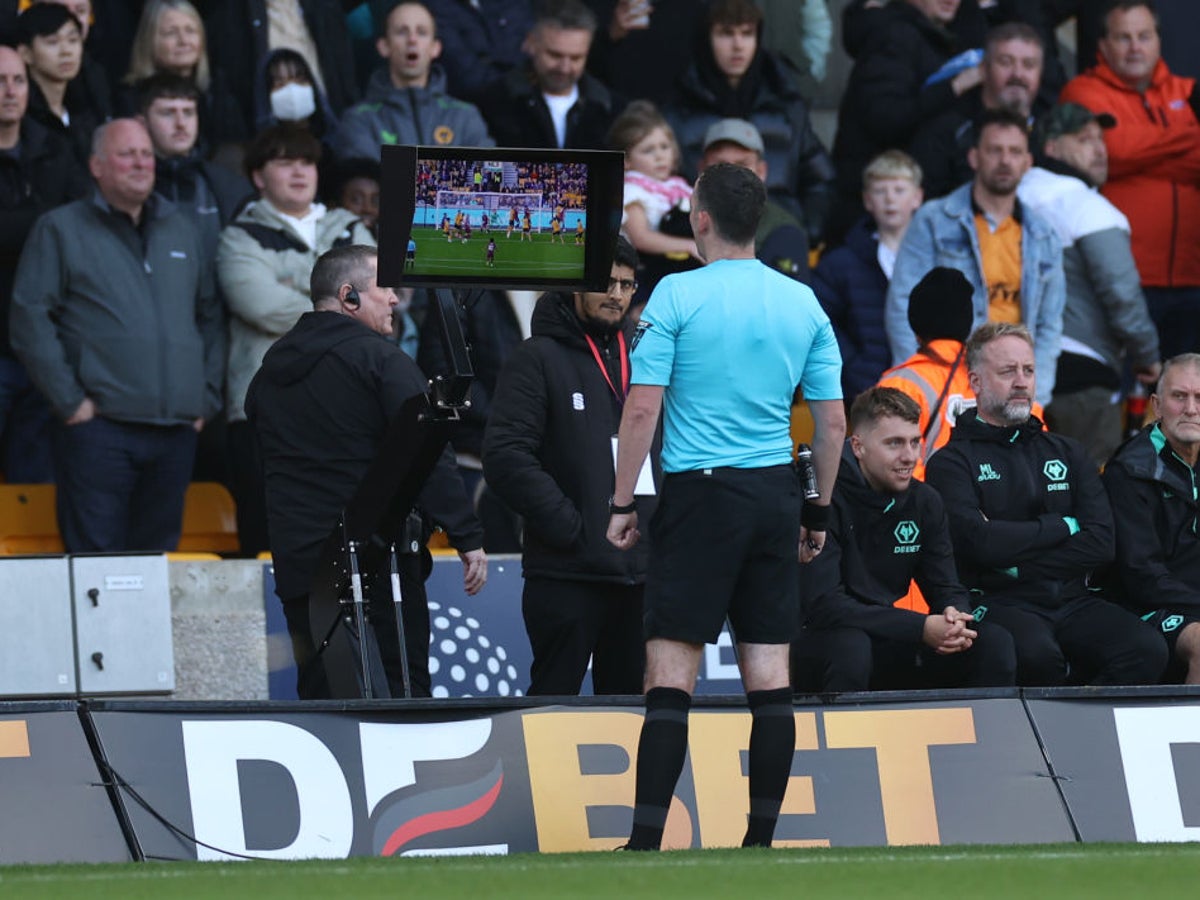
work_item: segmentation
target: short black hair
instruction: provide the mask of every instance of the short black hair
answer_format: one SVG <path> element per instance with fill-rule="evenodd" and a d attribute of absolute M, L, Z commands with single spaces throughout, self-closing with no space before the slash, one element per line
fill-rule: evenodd
<path fill-rule="evenodd" d="M 594 34 L 597 29 L 597 21 L 595 13 L 581 0 L 543 0 L 535 5 L 534 22 L 534 30 L 547 26 L 559 30 L 583 30 Z"/>
<path fill-rule="evenodd" d="M 296 123 L 281 123 L 261 130 L 253 139 L 246 151 L 244 161 L 245 173 L 250 176 L 259 171 L 270 161 L 276 159 L 302 159 L 315 164 L 320 162 L 322 151 L 320 142 L 304 125 Z"/>
<path fill-rule="evenodd" d="M 764 18 L 762 10 L 753 0 L 712 0 L 709 5 L 706 17 L 707 30 L 711 32 L 717 25 L 735 26 L 744 25 L 752 25 L 759 27 Z"/>
<path fill-rule="evenodd" d="M 347 184 L 357 178 L 369 179 L 381 184 L 382 178 L 381 164 L 379 160 L 365 157 L 351 157 L 340 160 L 333 166 L 325 194 L 327 205 L 340 206 L 341 196 Z"/>
<path fill-rule="evenodd" d="M 712 220 L 714 229 L 719 237 L 738 246 L 744 246 L 753 242 L 766 204 L 766 191 L 761 179 L 752 171 L 741 166 L 727 163 L 719 163 L 705 169 L 696 180 L 692 201 L 697 208 L 707 211 Z"/>
<path fill-rule="evenodd" d="M 315 264 L 310 277 L 310 297 L 314 308 L 337 298 L 340 288 L 348 283 L 359 291 L 367 289 L 365 282 L 370 262 L 377 259 L 378 247 L 361 244 L 353 244 L 333 248 L 320 256 Z"/>
<path fill-rule="evenodd" d="M 1021 131 L 1029 142 L 1029 124 L 1027 118 L 1019 113 L 1006 108 L 994 108 L 992 109 L 984 109 L 975 120 L 976 131 L 974 145 L 977 149 L 981 144 L 985 130 L 989 127 L 1014 127 Z"/>
<path fill-rule="evenodd" d="M 1034 27 L 1024 22 L 1014 21 L 995 26 L 987 31 L 984 41 L 985 56 L 990 56 L 999 44 L 1017 40 L 1036 45 L 1044 52 L 1044 42 L 1041 36 Z"/>
<path fill-rule="evenodd" d="M 17 17 L 15 34 L 18 45 L 30 46 L 35 37 L 46 37 L 56 33 L 66 24 L 74 22 L 82 37 L 83 27 L 79 19 L 61 3 L 35 3 Z"/>
<path fill-rule="evenodd" d="M 135 88 L 138 112 L 144 116 L 155 101 L 161 99 L 175 99 L 191 100 L 199 104 L 200 94 L 199 88 L 192 79 L 171 72 L 159 72 L 137 82 Z"/>
<path fill-rule="evenodd" d="M 630 241 L 622 235 L 618 235 L 613 260 L 613 265 L 618 265 L 627 267 L 636 272 L 639 265 L 639 258 L 636 250 Z"/>
<path fill-rule="evenodd" d="M 1107 0 L 1101 8 L 1100 24 L 1102 29 L 1100 37 L 1108 37 L 1108 24 L 1111 14 L 1118 11 L 1125 12 L 1135 9 L 1144 7 L 1151 13 L 1157 30 L 1161 28 L 1161 22 L 1159 13 L 1153 0 Z"/>
<path fill-rule="evenodd" d="M 898 389 L 876 385 L 860 393 L 853 402 L 850 412 L 850 432 L 855 433 L 885 417 L 895 417 L 911 424 L 920 424 L 920 407 L 912 398 Z"/>

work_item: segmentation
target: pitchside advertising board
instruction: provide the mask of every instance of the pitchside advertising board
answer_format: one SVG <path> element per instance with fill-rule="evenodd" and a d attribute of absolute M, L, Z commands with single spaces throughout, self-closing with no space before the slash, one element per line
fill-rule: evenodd
<path fill-rule="evenodd" d="M 74 861 L 125 862 L 131 858 L 111 803 L 98 775 L 97 768 L 74 701 L 0 704 L 0 863 L 41 863 Z"/>
<path fill-rule="evenodd" d="M 640 708 L 588 705 L 531 706 L 514 700 L 416 704 L 224 705 L 90 701 L 79 712 L 70 702 L 0 705 L 0 862 L 121 861 L 139 855 L 152 860 L 492 854 L 610 849 L 624 840 L 630 826 Z M 893 695 L 796 708 L 797 748 L 776 843 L 797 846 L 1200 840 L 1200 691 L 1183 690 L 1171 696 L 1145 691 L 940 694 L 938 699 Z M 740 705 L 699 700 L 691 718 L 687 759 L 667 824 L 667 847 L 730 846 L 740 842 L 747 805 L 746 758 L 750 718 Z M 127 784 L 119 811 L 110 804 L 104 783 Z"/>
<path fill-rule="evenodd" d="M 174 832 L 136 805 L 128 810 L 139 843 L 148 858 L 223 859 L 244 856 L 275 858 L 607 850 L 624 841 L 630 827 L 634 794 L 634 758 L 641 721 L 640 709 L 567 706 L 428 712 L 355 708 L 334 712 L 267 712 L 239 716 L 104 703 L 92 714 L 111 767 L 178 830 Z M 776 844 L 787 846 L 1045 842 L 1074 840 L 1071 824 L 1018 698 L 796 709 L 797 750 Z M 747 806 L 746 755 L 751 717 L 739 707 L 699 706 L 691 715 L 688 758 L 667 823 L 667 847 L 734 846 L 741 842 Z"/>

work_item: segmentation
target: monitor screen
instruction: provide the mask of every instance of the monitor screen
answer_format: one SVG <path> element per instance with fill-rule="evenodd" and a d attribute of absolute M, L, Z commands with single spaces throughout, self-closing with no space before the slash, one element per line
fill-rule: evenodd
<path fill-rule="evenodd" d="M 545 150 L 498 148 L 422 147 L 384 146 L 382 156 L 379 282 L 393 285 L 582 290 L 605 290 L 622 210 L 623 154 L 605 151 Z"/>

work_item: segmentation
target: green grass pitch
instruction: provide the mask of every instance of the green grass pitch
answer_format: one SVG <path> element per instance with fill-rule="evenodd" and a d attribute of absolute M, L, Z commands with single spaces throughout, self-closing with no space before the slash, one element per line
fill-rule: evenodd
<path fill-rule="evenodd" d="M 712 897 L 753 900 L 764 897 L 813 898 L 877 897 L 898 900 L 1041 898 L 1095 900 L 1192 896 L 1200 869 L 1200 845 L 1069 844 L 1020 847 L 960 847 L 680 851 L 660 854 L 603 853 L 490 857 L 371 859 L 299 862 L 191 863 L 0 867 L 0 895 L 7 900 L 73 898 L 138 900 L 142 898 L 250 898 L 268 900 L 419 897 L 428 900 L 463 898 L 651 898 L 666 900 Z"/>
<path fill-rule="evenodd" d="M 531 234 L 532 241 L 521 241 L 519 231 L 514 231 L 510 238 L 506 238 L 504 227 L 486 234 L 476 227 L 466 242 L 457 237 L 448 242 L 440 229 L 417 227 L 411 233 L 417 244 L 415 265 L 407 270 L 422 275 L 477 276 L 507 278 L 523 276 L 578 278 L 583 274 L 585 246 L 575 244 L 574 231 L 569 229 L 562 234 L 563 242 L 553 241 L 549 230 Z M 486 248 L 489 236 L 496 240 L 495 266 L 486 266 Z"/>

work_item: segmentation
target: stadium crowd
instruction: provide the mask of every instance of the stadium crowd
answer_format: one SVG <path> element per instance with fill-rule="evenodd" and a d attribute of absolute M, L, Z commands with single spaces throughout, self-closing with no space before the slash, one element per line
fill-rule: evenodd
<path fill-rule="evenodd" d="M 59 526 L 68 552 L 174 550 L 188 480 L 222 480 L 235 496 L 243 554 L 270 549 L 261 461 L 244 402 L 266 352 L 312 308 L 308 273 L 329 249 L 375 243 L 382 144 L 624 149 L 636 176 L 625 181 L 626 235 L 607 297 L 560 296 L 565 313 L 499 290 L 460 313 L 475 356 L 472 409 L 453 445 L 489 551 L 521 551 L 522 515 L 534 540 L 538 609 L 544 611 L 557 582 L 643 584 L 647 568 L 606 559 L 598 573 L 569 560 L 596 553 L 595 510 L 573 507 L 613 493 L 608 430 L 594 470 L 522 481 L 489 456 L 489 430 L 521 421 L 552 431 L 506 384 L 523 339 L 552 335 L 596 363 L 617 396 L 640 310 L 660 277 L 698 266 L 689 216 L 690 184 L 709 167 L 728 161 L 755 171 L 767 193 L 755 251 L 764 264 L 811 289 L 836 337 L 848 426 L 823 554 L 796 567 L 805 602 L 792 661 L 797 690 L 938 685 L 1200 682 L 1200 102 L 1196 0 L 705 0 L 527 0 L 143 0 L 22 0 L 0 15 L 0 467 L 7 482 L 56 482 Z M 549 206 L 576 206 L 585 186 L 544 166 L 521 168 L 514 181 L 445 162 L 419 184 L 431 206 L 436 184 L 514 192 L 545 190 Z M 827 73 L 833 6 L 852 65 L 829 148 L 813 128 L 810 101 Z M 420 292 L 396 311 L 397 329 L 427 377 L 444 373 L 440 334 Z M 538 622 L 542 645 L 600 628 L 584 611 L 555 632 Z M 1074 16 L 1078 38 L 1074 73 L 1055 29 Z M 1126 422 L 1125 396 L 1149 396 L 1151 416 Z M 653 126 L 638 133 L 615 127 L 630 105 Z M 539 435 L 510 435 L 534 465 Z"/>

